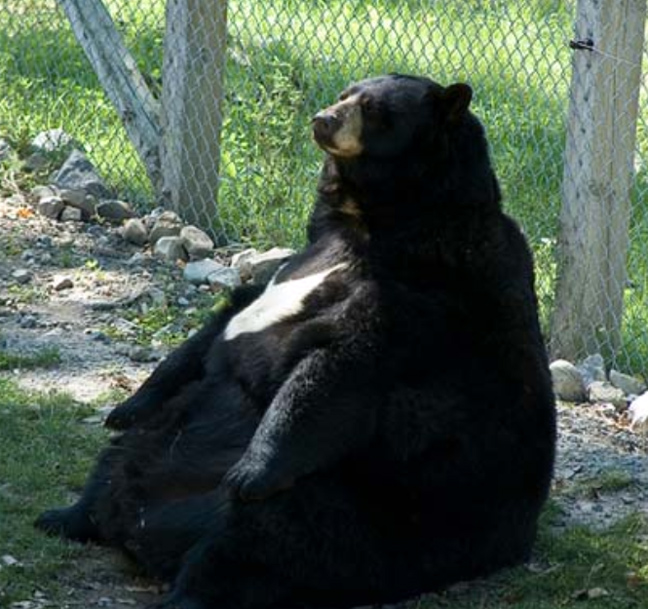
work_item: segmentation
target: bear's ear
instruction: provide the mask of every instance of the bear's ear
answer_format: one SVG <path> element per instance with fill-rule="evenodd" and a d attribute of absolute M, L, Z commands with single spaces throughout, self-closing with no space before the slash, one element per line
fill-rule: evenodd
<path fill-rule="evenodd" d="M 472 90 L 470 86 L 464 83 L 456 83 L 445 88 L 441 94 L 441 100 L 447 119 L 452 122 L 458 121 L 464 116 L 468 109 L 472 98 Z"/>

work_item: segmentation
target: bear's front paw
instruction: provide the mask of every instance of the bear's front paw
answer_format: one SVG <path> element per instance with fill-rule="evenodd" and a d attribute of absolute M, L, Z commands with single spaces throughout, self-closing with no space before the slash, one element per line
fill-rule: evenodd
<path fill-rule="evenodd" d="M 283 490 L 290 488 L 294 483 L 294 478 L 282 473 L 278 467 L 270 467 L 251 457 L 243 456 L 228 472 L 224 478 L 224 482 L 234 496 L 246 501 L 257 501 L 265 499 Z"/>

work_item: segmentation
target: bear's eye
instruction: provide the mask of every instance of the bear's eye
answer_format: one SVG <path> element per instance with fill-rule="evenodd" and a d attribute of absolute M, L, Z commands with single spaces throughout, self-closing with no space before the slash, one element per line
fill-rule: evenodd
<path fill-rule="evenodd" d="M 378 103 L 373 100 L 369 98 L 363 98 L 360 103 L 364 114 L 367 118 L 372 119 L 376 119 L 380 117 L 380 107 Z"/>

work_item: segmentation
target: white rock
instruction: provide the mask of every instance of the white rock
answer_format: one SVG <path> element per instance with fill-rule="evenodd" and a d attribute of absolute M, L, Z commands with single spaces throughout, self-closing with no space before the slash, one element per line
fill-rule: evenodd
<path fill-rule="evenodd" d="M 132 218 L 127 220 L 121 230 L 121 235 L 124 240 L 135 245 L 141 246 L 145 244 L 148 238 L 148 233 L 143 221 L 137 218 Z"/>
<path fill-rule="evenodd" d="M 154 249 L 154 253 L 163 257 L 167 260 L 173 262 L 180 260 L 187 260 L 187 255 L 182 244 L 182 240 L 178 237 L 172 236 L 166 236 L 158 239 L 155 244 Z"/>
<path fill-rule="evenodd" d="M 596 403 L 609 403 L 613 405 L 618 409 L 624 409 L 627 404 L 625 396 L 623 392 L 606 381 L 593 381 L 588 387 L 588 396 L 590 401 Z"/>
<path fill-rule="evenodd" d="M 57 196 L 46 196 L 39 200 L 37 207 L 39 214 L 50 219 L 58 219 L 63 210 L 65 205 L 61 198 Z"/>
<path fill-rule="evenodd" d="M 620 372 L 613 369 L 610 372 L 610 382 L 616 387 L 621 390 L 627 395 L 638 395 L 643 393 L 647 388 L 645 383 L 634 377 Z"/>
<path fill-rule="evenodd" d="M 249 248 L 231 256 L 231 267 L 239 269 L 242 280 L 246 281 L 252 277 L 250 261 L 259 255 L 259 252 L 253 248 Z"/>
<path fill-rule="evenodd" d="M 169 211 L 162 211 L 156 219 L 149 235 L 149 241 L 154 244 L 161 238 L 167 236 L 178 236 L 182 229 L 183 224 L 181 219 L 175 212 Z"/>
<path fill-rule="evenodd" d="M 207 281 L 211 287 L 215 286 L 233 289 L 241 285 L 241 276 L 239 270 L 235 268 L 224 267 L 207 275 Z"/>
<path fill-rule="evenodd" d="M 589 387 L 590 384 L 595 381 L 607 381 L 604 360 L 601 354 L 595 354 L 590 356 L 589 356 L 577 365 L 577 367 L 581 374 L 586 387 Z"/>
<path fill-rule="evenodd" d="M 78 222 L 82 221 L 82 214 L 83 214 L 82 210 L 74 207 L 66 206 L 61 213 L 60 218 L 61 221 L 71 221 Z"/>
<path fill-rule="evenodd" d="M 44 152 L 54 152 L 73 143 L 73 138 L 62 129 L 58 128 L 41 132 L 32 140 L 31 145 L 33 148 Z"/>
<path fill-rule="evenodd" d="M 572 364 L 565 360 L 555 360 L 550 366 L 555 396 L 562 400 L 572 402 L 581 402 L 587 399 L 584 382 L 578 369 Z"/>
<path fill-rule="evenodd" d="M 29 282 L 32 278 L 32 272 L 27 269 L 17 269 L 12 272 L 12 278 L 16 280 L 20 284 L 25 284 Z"/>
<path fill-rule="evenodd" d="M 630 417 L 631 424 L 630 426 L 634 431 L 635 429 L 648 433 L 648 392 L 645 392 L 632 402 L 628 410 Z"/>
<path fill-rule="evenodd" d="M 227 267 L 211 259 L 204 259 L 197 261 L 189 262 L 185 267 L 183 275 L 185 280 L 196 285 L 207 283 L 207 277 L 213 273 Z"/>
<path fill-rule="evenodd" d="M 202 259 L 210 255 L 214 248 L 214 243 L 207 233 L 192 225 L 188 225 L 181 229 L 180 234 L 180 238 L 191 259 Z"/>

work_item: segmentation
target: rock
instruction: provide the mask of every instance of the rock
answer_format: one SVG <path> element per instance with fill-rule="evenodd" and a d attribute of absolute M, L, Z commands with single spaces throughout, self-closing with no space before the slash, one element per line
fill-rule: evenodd
<path fill-rule="evenodd" d="M 143 221 L 137 218 L 132 218 L 127 220 L 121 230 L 121 235 L 126 242 L 141 246 L 147 242 L 148 237 L 148 233 Z"/>
<path fill-rule="evenodd" d="M 251 280 L 256 284 L 262 285 L 269 282 L 280 266 L 290 257 L 296 252 L 288 248 L 279 248 L 277 247 L 256 256 L 250 257 L 248 261 L 250 268 Z"/>
<path fill-rule="evenodd" d="M 181 228 L 180 235 L 183 244 L 191 259 L 203 259 L 210 255 L 214 248 L 214 243 L 207 233 L 192 225 Z"/>
<path fill-rule="evenodd" d="M 30 192 L 31 196 L 38 201 L 45 198 L 59 196 L 59 192 L 57 188 L 50 186 L 39 185 L 32 188 Z"/>
<path fill-rule="evenodd" d="M 190 303 L 188 299 L 184 297 L 180 296 L 181 297 L 178 297 L 176 301 L 179 306 L 184 307 L 188 307 Z"/>
<path fill-rule="evenodd" d="M 52 238 L 48 235 L 37 235 L 35 242 L 35 246 L 39 248 L 47 249 L 53 247 L 53 243 Z"/>
<path fill-rule="evenodd" d="M 136 252 L 126 261 L 126 265 L 130 267 L 139 266 L 143 264 L 146 260 L 146 257 L 140 252 Z"/>
<path fill-rule="evenodd" d="M 252 278 L 250 260 L 258 256 L 259 252 L 255 248 L 250 248 L 233 255 L 231 261 L 231 267 L 239 269 L 241 278 L 244 282 Z"/>
<path fill-rule="evenodd" d="M 75 148 L 71 153 L 63 165 L 53 178 L 53 184 L 62 189 L 82 190 L 100 199 L 110 199 L 111 193 L 99 176 L 95 168 L 85 155 L 80 151 Z"/>
<path fill-rule="evenodd" d="M 630 417 L 631 429 L 636 430 L 640 430 L 644 432 L 648 432 L 648 391 L 634 400 L 629 407 L 628 412 Z"/>
<path fill-rule="evenodd" d="M 100 217 L 108 220 L 117 221 L 121 221 L 135 217 L 135 213 L 131 208 L 129 204 L 123 201 L 112 199 L 105 199 L 100 201 L 96 207 L 96 214 Z"/>
<path fill-rule="evenodd" d="M 166 295 L 164 291 L 156 287 L 152 287 L 146 292 L 153 306 L 161 308 L 165 308 L 168 304 Z"/>
<path fill-rule="evenodd" d="M 606 381 L 607 379 L 603 357 L 599 354 L 595 354 L 588 357 L 576 366 L 580 372 L 586 387 L 589 387 L 590 384 L 595 381 Z"/>
<path fill-rule="evenodd" d="M 52 286 L 55 291 L 60 291 L 72 288 L 75 286 L 71 277 L 66 275 L 55 275 L 53 281 Z"/>
<path fill-rule="evenodd" d="M 564 401 L 575 402 L 581 402 L 585 401 L 587 397 L 586 390 L 581 374 L 575 366 L 566 360 L 557 360 L 551 363 L 550 368 L 553 383 L 553 387 L 556 397 Z"/>
<path fill-rule="evenodd" d="M 588 397 L 590 402 L 597 403 L 610 403 L 618 409 L 624 409 L 627 405 L 625 396 L 623 392 L 606 381 L 593 381 L 588 387 Z"/>
<path fill-rule="evenodd" d="M 160 354 L 155 352 L 151 349 L 144 347 L 136 346 L 129 349 L 128 356 L 132 361 L 140 363 L 146 363 L 158 361 L 160 358 Z"/>
<path fill-rule="evenodd" d="M 37 206 L 38 213 L 43 216 L 52 219 L 58 219 L 65 207 L 65 205 L 61 198 L 57 196 L 43 197 L 38 203 Z"/>
<path fill-rule="evenodd" d="M 36 328 L 38 326 L 38 322 L 37 318 L 33 315 L 29 314 L 24 314 L 19 321 L 19 325 L 21 328 L 30 329 Z"/>
<path fill-rule="evenodd" d="M 156 222 L 163 213 L 165 213 L 165 209 L 162 207 L 156 207 L 143 217 L 142 219 L 144 222 L 146 227 L 149 231 L 152 229 Z"/>
<path fill-rule="evenodd" d="M 25 284 L 29 282 L 32 278 L 32 272 L 28 269 L 16 269 L 11 273 L 12 278 L 20 284 Z"/>
<path fill-rule="evenodd" d="M 212 259 L 204 259 L 197 261 L 189 262 L 185 267 L 183 275 L 185 280 L 196 285 L 207 283 L 207 277 L 212 274 L 226 267 Z"/>
<path fill-rule="evenodd" d="M 165 236 L 157 240 L 154 247 L 154 253 L 165 258 L 165 260 L 173 262 L 180 260 L 187 260 L 188 258 L 187 254 L 184 248 L 180 237 L 174 236 Z"/>
<path fill-rule="evenodd" d="M 3 138 L 0 138 L 0 161 L 1 161 L 9 157 L 12 151 L 12 149 L 8 141 Z"/>
<path fill-rule="evenodd" d="M 224 267 L 209 274 L 206 279 L 208 284 L 213 287 L 222 287 L 230 289 L 233 289 L 241 285 L 242 281 L 239 269 L 235 268 Z"/>
<path fill-rule="evenodd" d="M 62 129 L 58 128 L 38 133 L 31 143 L 31 147 L 36 151 L 50 153 L 58 151 L 71 146 L 74 144 L 74 139 Z"/>
<path fill-rule="evenodd" d="M 75 208 L 80 209 L 83 215 L 83 219 L 87 221 L 96 214 L 97 200 L 94 196 L 81 189 L 61 189 L 59 193 L 60 198 L 68 205 Z"/>
<path fill-rule="evenodd" d="M 60 221 L 68 221 L 81 222 L 83 218 L 83 214 L 82 210 L 74 207 L 65 206 L 60 216 Z"/>
<path fill-rule="evenodd" d="M 180 235 L 183 225 L 182 221 L 176 213 L 171 211 L 164 211 L 157 218 L 149 234 L 149 242 L 153 245 L 162 237 L 172 236 L 174 237 Z"/>
<path fill-rule="evenodd" d="M 610 381 L 612 385 L 623 391 L 627 395 L 640 395 L 647 389 L 646 384 L 634 377 L 612 369 L 610 372 Z"/>
<path fill-rule="evenodd" d="M 40 171 L 48 167 L 49 161 L 47 157 L 42 153 L 36 152 L 29 155 L 24 161 L 23 165 L 23 169 L 28 172 Z"/>

